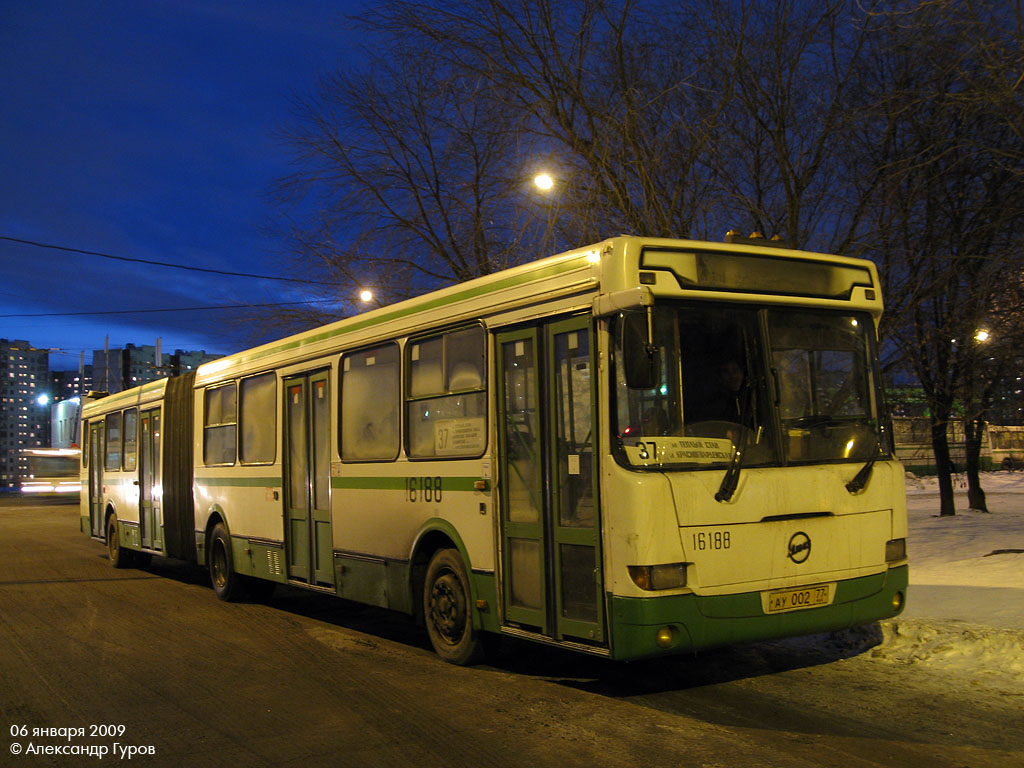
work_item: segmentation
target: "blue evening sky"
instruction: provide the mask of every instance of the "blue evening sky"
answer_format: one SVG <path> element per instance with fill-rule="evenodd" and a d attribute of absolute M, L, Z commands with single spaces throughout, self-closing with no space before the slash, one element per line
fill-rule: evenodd
<path fill-rule="evenodd" d="M 356 38 L 347 28 L 345 14 L 358 12 L 362 0 L 118 0 L 0 0 L 0 236 L 154 261 L 265 275 L 292 276 L 275 239 L 265 233 L 274 211 L 267 194 L 272 182 L 289 171 L 288 155 L 274 131 L 288 120 L 293 96 L 311 91 L 318 75 L 358 56 Z M 227 353 L 253 345 L 261 334 L 227 310 L 62 317 L 11 317 L 28 314 L 177 308 L 244 303 L 288 302 L 302 299 L 301 289 L 288 283 L 130 264 L 0 240 L 0 336 L 65 351 L 51 356 L 52 368 L 76 368 L 81 349 L 87 362 L 108 336 L 110 346 L 153 344 L 160 336 L 166 353 L 178 348 Z"/>

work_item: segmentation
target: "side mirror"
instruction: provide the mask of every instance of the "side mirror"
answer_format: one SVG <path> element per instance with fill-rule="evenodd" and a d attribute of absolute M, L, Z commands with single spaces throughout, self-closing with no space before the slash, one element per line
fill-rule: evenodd
<path fill-rule="evenodd" d="M 647 313 L 629 313 L 622 316 L 622 345 L 624 374 L 627 386 L 632 389 L 648 390 L 656 387 L 660 381 L 660 361 L 657 349 L 650 341 L 652 334 L 649 324 L 652 319 Z"/>

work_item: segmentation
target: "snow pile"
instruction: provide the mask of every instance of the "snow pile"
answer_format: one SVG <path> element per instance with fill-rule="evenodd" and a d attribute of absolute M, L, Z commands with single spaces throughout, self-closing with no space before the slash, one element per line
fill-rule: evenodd
<path fill-rule="evenodd" d="M 901 664 L 920 664 L 948 671 L 996 677 L 1002 683 L 1024 685 L 1024 632 L 977 625 L 914 619 L 895 619 L 882 624 L 883 643 L 871 651 L 872 657 Z"/>
<path fill-rule="evenodd" d="M 989 513 L 969 509 L 963 476 L 954 477 L 956 516 L 940 517 L 937 479 L 907 475 L 909 587 L 907 610 L 899 617 L 881 624 L 882 642 L 870 652 L 872 657 L 887 663 L 923 665 L 954 674 L 968 675 L 976 681 L 983 677 L 1001 686 L 1024 689 L 1024 473 L 991 472 L 981 475 Z"/>

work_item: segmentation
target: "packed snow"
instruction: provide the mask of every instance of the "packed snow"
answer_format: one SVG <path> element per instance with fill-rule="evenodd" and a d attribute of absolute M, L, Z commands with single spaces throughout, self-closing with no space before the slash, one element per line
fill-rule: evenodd
<path fill-rule="evenodd" d="M 974 678 L 989 678 L 1000 685 L 1024 689 L 1024 472 L 993 472 L 981 474 L 989 512 L 969 509 L 964 477 L 955 477 L 956 516 L 939 517 L 939 494 L 936 478 L 907 477 L 909 581 L 907 609 L 899 618 L 882 623 L 884 642 L 872 652 L 875 657 L 896 663 L 919 664 L 954 673 L 968 674 Z"/>
<path fill-rule="evenodd" d="M 907 494 L 912 584 L 1024 589 L 1024 472 L 992 472 L 981 474 L 989 512 L 982 512 L 968 508 L 964 479 L 955 476 L 956 516 L 938 517 L 939 496 L 936 477 L 918 478 L 908 474 Z M 1024 616 L 1018 615 L 1019 627 L 1024 629 Z"/>

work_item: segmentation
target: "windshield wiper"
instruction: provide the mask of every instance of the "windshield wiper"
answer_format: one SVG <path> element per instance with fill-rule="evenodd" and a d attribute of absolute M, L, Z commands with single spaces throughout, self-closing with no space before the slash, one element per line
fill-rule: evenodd
<path fill-rule="evenodd" d="M 743 456 L 749 443 L 749 438 L 753 430 L 740 423 L 741 436 L 739 440 L 739 444 L 734 446 L 734 450 L 719 488 L 714 497 L 717 502 L 727 502 L 731 500 L 738 486 L 738 480 L 742 466 Z M 746 400 L 741 404 L 740 413 L 741 422 L 746 420 L 746 412 L 750 409 L 752 394 L 748 391 Z M 760 443 L 763 426 L 757 426 L 756 431 L 755 445 Z"/>
<path fill-rule="evenodd" d="M 746 432 L 745 428 L 743 432 L 744 436 L 741 446 L 736 446 L 732 455 L 721 484 L 714 497 L 717 502 L 726 502 L 730 501 L 738 485 L 738 480 L 742 463 L 742 454 L 746 446 Z"/>
<path fill-rule="evenodd" d="M 876 441 L 874 452 L 867 462 L 845 486 L 847 490 L 850 494 L 856 494 L 863 490 L 870 478 L 874 465 L 876 461 L 882 453 L 882 448 L 880 442 Z"/>

